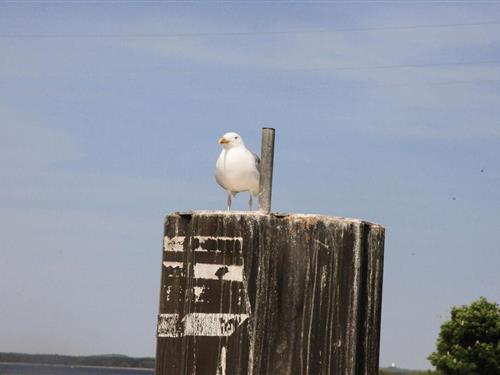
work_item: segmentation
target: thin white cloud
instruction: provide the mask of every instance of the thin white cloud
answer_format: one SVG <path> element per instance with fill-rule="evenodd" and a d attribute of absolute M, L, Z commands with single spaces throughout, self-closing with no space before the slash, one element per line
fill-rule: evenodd
<path fill-rule="evenodd" d="M 5 107 L 0 107 L 0 171 L 0 205 L 25 207 L 30 205 L 36 207 L 64 206 L 69 210 L 93 210 L 97 212 L 109 210 L 127 210 L 122 202 L 143 202 L 145 210 L 156 209 L 153 204 L 163 201 L 166 195 L 175 202 L 187 201 L 186 193 L 197 200 L 210 199 L 210 193 L 196 186 L 188 186 L 172 179 L 163 171 L 158 178 L 143 178 L 111 172 L 102 174 L 73 166 L 87 158 L 95 162 L 96 155 L 88 155 L 72 136 L 48 126 L 34 116 Z M 128 207 L 132 211 L 140 209 L 140 205 L 132 204 Z"/>
<path fill-rule="evenodd" d="M 57 162 L 73 160 L 82 157 L 82 153 L 74 139 L 66 134 L 42 123 L 32 115 L 4 106 L 0 106 L 0 170 L 5 171 L 12 168 L 23 168 L 29 172 L 38 171 L 41 165 L 46 165 Z M 17 171 L 17 173 L 23 173 L 22 169 Z"/>

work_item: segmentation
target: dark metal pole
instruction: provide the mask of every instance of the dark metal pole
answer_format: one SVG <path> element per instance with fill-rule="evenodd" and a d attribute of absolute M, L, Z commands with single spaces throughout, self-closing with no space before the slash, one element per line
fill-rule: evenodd
<path fill-rule="evenodd" d="M 260 211 L 266 213 L 270 213 L 271 208 L 272 183 L 274 154 L 275 128 L 262 128 L 261 160 L 260 167 L 260 190 L 259 201 Z"/>

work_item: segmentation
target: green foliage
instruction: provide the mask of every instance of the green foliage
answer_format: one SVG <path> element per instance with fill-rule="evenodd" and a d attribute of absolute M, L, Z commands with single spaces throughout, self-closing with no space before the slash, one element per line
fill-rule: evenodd
<path fill-rule="evenodd" d="M 453 307 L 451 313 L 451 319 L 443 323 L 437 340 L 437 348 L 428 358 L 436 368 L 438 374 L 451 375 L 500 375 L 500 308 L 498 304 L 488 302 L 486 298 L 482 297 L 468 306 Z"/>

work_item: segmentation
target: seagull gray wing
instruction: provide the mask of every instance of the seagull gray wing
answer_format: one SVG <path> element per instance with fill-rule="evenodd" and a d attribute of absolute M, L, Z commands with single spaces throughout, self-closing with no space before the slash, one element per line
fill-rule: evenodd
<path fill-rule="evenodd" d="M 259 172 L 260 174 L 260 159 L 255 153 L 251 153 L 253 154 L 256 168 Z"/>

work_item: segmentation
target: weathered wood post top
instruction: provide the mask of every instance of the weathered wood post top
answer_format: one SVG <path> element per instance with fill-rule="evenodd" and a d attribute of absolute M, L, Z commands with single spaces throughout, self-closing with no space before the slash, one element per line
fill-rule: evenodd
<path fill-rule="evenodd" d="M 159 314 L 158 318 L 156 375 L 214 375 L 357 374 L 374 375 L 378 373 L 378 365 L 384 242 L 384 227 L 360 220 L 318 215 L 228 211 L 191 211 L 169 214 L 165 220 Z"/>

